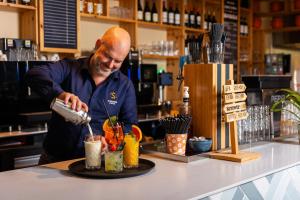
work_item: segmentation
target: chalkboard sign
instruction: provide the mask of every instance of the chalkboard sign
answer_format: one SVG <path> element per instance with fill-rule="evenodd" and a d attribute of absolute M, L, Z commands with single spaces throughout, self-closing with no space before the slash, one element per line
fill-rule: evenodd
<path fill-rule="evenodd" d="M 238 1 L 236 0 L 224 0 L 224 31 L 227 32 L 227 38 L 226 42 L 224 59 L 224 63 L 230 63 L 234 64 L 234 73 L 236 76 L 237 62 L 237 44 L 238 24 Z"/>
<path fill-rule="evenodd" d="M 43 20 L 44 48 L 60 48 L 73 49 L 77 49 L 78 44 L 77 37 L 77 28 L 78 24 L 77 19 L 77 0 L 67 0 L 63 1 L 59 0 L 44 0 L 43 3 L 43 17 L 42 15 Z"/>

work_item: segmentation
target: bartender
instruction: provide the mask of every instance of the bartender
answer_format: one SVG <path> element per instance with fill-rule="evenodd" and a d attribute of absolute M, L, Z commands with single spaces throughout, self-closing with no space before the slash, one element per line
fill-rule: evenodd
<path fill-rule="evenodd" d="M 137 115 L 135 91 L 132 82 L 124 75 L 119 70 L 130 49 L 131 43 L 129 33 L 125 30 L 119 27 L 112 27 L 105 32 L 103 36 L 96 41 L 95 53 L 86 58 L 75 60 L 64 59 L 57 62 L 33 68 L 26 74 L 26 81 L 29 86 L 40 95 L 49 103 L 56 97 L 62 100 L 66 103 L 71 103 L 72 110 L 84 110 L 91 116 L 91 120 L 90 124 L 94 134 L 103 134 L 102 125 L 104 121 L 108 118 L 103 105 L 103 99 L 110 114 L 118 117 L 119 121 L 124 123 L 125 134 L 131 130 L 131 125 L 137 123 Z M 41 156 L 39 164 L 44 164 L 82 157 L 84 156 L 84 147 L 83 143 L 85 136 L 89 134 L 88 129 L 86 125 L 76 125 L 66 121 L 63 117 L 53 112 L 49 126 L 49 130 L 44 142 L 44 151 Z M 105 139 L 102 139 L 106 146 Z"/>

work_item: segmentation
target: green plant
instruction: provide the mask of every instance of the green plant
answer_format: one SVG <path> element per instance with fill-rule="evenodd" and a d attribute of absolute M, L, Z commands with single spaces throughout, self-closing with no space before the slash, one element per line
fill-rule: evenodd
<path fill-rule="evenodd" d="M 276 112 L 282 111 L 286 111 L 292 114 L 296 117 L 296 121 L 297 121 L 299 125 L 300 121 L 300 116 L 296 113 L 288 109 L 283 108 L 282 105 L 283 102 L 289 102 L 295 106 L 296 108 L 300 110 L 300 95 L 298 92 L 288 89 L 280 89 L 279 91 L 284 93 L 285 97 L 278 101 L 277 101 L 272 105 L 271 110 L 271 111 Z"/>

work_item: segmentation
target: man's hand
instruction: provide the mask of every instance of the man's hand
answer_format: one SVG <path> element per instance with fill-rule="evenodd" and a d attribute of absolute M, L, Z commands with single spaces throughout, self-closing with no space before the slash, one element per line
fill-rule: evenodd
<path fill-rule="evenodd" d="M 79 99 L 79 97 L 71 93 L 65 92 L 61 92 L 63 93 L 59 94 L 57 98 L 58 98 L 64 101 L 65 104 L 69 104 L 67 103 L 71 102 L 71 108 L 74 110 L 78 111 L 82 110 L 86 112 L 88 112 L 88 106 L 83 102 Z"/>

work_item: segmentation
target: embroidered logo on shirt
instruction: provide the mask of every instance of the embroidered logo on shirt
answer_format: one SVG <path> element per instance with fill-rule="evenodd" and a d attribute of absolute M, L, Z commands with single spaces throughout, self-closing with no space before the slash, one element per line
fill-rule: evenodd
<path fill-rule="evenodd" d="M 117 95 L 115 91 L 112 91 L 110 94 L 110 99 L 108 101 L 109 104 L 113 105 L 117 104 L 116 98 L 117 100 Z"/>

